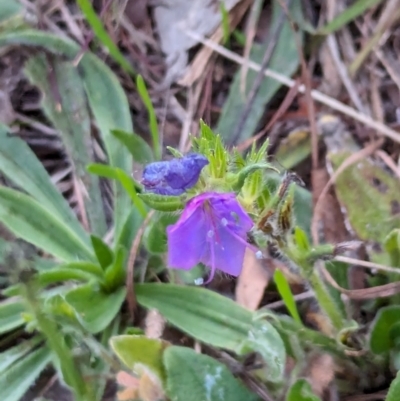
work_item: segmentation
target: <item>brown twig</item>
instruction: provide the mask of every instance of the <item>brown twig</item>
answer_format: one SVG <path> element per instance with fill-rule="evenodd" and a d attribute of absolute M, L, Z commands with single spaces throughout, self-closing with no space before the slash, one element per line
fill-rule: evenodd
<path fill-rule="evenodd" d="M 134 290 L 134 266 L 135 262 L 141 239 L 146 228 L 149 222 L 153 216 L 155 212 L 151 210 L 147 215 L 141 226 L 140 226 L 136 235 L 132 243 L 129 255 L 128 262 L 126 280 L 127 295 L 126 298 L 128 305 L 129 312 L 130 318 L 133 323 L 134 320 L 134 315 L 137 304 L 136 298 Z"/>

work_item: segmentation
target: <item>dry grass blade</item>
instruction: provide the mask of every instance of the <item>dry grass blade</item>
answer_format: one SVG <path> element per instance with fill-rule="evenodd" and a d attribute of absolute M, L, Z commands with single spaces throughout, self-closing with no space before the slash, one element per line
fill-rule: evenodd
<path fill-rule="evenodd" d="M 345 263 L 352 264 L 363 267 L 373 270 L 376 270 L 383 271 L 391 273 L 400 274 L 400 268 L 393 267 L 382 265 L 375 263 L 352 258 L 343 256 L 336 256 L 334 259 L 337 261 Z"/>
<path fill-rule="evenodd" d="M 366 126 L 376 130 L 380 134 L 389 138 L 396 142 L 400 143 L 400 134 L 383 123 L 376 121 L 370 117 L 354 109 L 335 99 L 316 90 L 311 90 L 311 96 L 314 100 L 350 117 L 360 122 Z M 184 30 L 187 35 L 195 39 L 204 45 L 209 47 L 222 56 L 240 65 L 246 65 L 251 69 L 255 71 L 261 71 L 261 66 L 260 65 L 244 58 L 216 43 L 203 37 L 192 31 Z M 286 86 L 291 87 L 295 86 L 296 81 L 286 77 L 278 72 L 267 69 L 264 71 L 264 75 L 276 80 Z M 301 93 L 305 93 L 305 85 L 300 85 L 297 90 Z"/>

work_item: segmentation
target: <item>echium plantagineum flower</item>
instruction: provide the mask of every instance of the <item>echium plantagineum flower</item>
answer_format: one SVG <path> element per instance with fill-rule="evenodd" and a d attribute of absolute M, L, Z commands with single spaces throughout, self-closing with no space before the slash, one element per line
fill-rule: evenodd
<path fill-rule="evenodd" d="M 187 204 L 177 223 L 167 228 L 168 246 L 168 267 L 187 270 L 193 268 L 197 263 L 202 263 L 212 270 L 207 282 L 211 281 L 217 269 L 234 276 L 238 276 L 241 271 L 246 247 L 252 247 L 246 242 L 247 232 L 253 227 L 253 222 L 239 203 L 234 193 L 225 193 L 207 192 L 192 198 Z"/>
<path fill-rule="evenodd" d="M 146 166 L 143 172 L 143 176 L 142 183 L 146 191 L 161 195 L 173 195 L 175 196 L 183 194 L 187 190 L 193 187 L 199 179 L 202 170 L 209 162 L 205 156 L 195 153 L 193 153 L 181 158 L 176 158 L 169 161 L 164 161 L 151 163 Z"/>

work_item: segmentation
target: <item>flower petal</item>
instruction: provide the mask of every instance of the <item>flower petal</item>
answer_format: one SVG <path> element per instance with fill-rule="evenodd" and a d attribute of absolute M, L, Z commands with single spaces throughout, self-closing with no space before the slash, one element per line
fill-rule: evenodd
<path fill-rule="evenodd" d="M 167 228 L 168 247 L 168 267 L 189 270 L 201 261 L 208 246 L 207 241 L 207 224 L 204 213 L 201 207 L 191 210 L 186 210 L 176 224 L 172 225 Z"/>

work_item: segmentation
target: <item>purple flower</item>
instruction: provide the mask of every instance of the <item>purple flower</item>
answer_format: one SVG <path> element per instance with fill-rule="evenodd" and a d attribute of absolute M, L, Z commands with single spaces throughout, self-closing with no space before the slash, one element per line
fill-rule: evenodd
<path fill-rule="evenodd" d="M 234 193 L 225 194 L 210 192 L 196 196 L 189 201 L 178 221 L 167 228 L 168 246 L 168 265 L 172 268 L 188 270 L 197 264 L 202 263 L 211 268 L 211 273 L 207 282 L 211 281 L 217 269 L 234 276 L 238 276 L 241 271 L 246 247 L 253 247 L 246 242 L 247 232 L 253 227 L 253 222 L 238 202 Z"/>
<path fill-rule="evenodd" d="M 201 171 L 209 162 L 205 156 L 193 153 L 181 158 L 169 161 L 155 162 L 148 165 L 144 168 L 142 183 L 144 186 L 146 191 L 162 195 L 180 195 L 195 185 L 199 178 Z"/>

